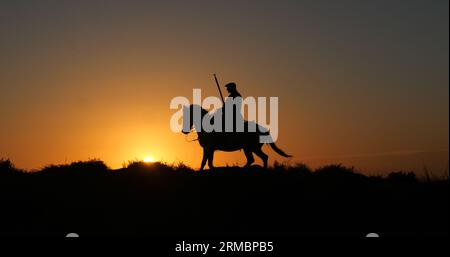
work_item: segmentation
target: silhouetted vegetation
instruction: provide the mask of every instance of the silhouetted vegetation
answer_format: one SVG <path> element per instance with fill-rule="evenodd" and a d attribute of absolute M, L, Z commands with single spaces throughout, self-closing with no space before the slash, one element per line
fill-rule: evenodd
<path fill-rule="evenodd" d="M 289 166 L 277 163 L 268 170 L 256 165 L 248 168 L 224 167 L 199 173 L 181 163 L 172 165 L 158 163 L 128 162 L 122 169 L 112 170 L 99 160 L 82 161 L 69 164 L 47 166 L 38 171 L 28 172 L 15 168 L 11 161 L 0 159 L 0 199 L 2 206 L 0 217 L 0 235 L 50 235 L 63 236 L 71 231 L 84 235 L 135 235 L 158 236 L 269 236 L 352 235 L 361 237 L 370 232 L 375 232 L 384 235 L 448 235 L 448 180 L 436 181 L 419 181 L 413 173 L 396 172 L 384 177 L 368 177 L 341 165 L 329 165 L 313 170 L 303 164 Z"/>

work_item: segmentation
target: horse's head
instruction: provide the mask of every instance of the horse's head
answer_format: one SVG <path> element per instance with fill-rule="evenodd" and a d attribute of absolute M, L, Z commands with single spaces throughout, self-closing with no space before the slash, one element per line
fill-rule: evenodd
<path fill-rule="evenodd" d="M 200 107 L 202 106 L 192 104 L 188 106 L 183 106 L 183 124 L 182 133 L 184 134 L 188 134 L 194 128 L 192 127 L 197 127 L 201 126 L 201 121 L 203 117 L 203 116 L 208 112 Z M 194 119 L 194 115 L 200 115 L 199 118 Z"/>

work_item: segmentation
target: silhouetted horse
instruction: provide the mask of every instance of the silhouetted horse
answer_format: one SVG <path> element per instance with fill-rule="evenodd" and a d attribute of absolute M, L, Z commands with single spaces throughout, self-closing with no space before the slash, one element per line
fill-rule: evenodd
<path fill-rule="evenodd" d="M 202 171 L 207 161 L 210 169 L 214 168 L 213 163 L 214 152 L 218 150 L 230 152 L 239 150 L 243 150 L 247 159 L 246 167 L 250 166 L 255 161 L 252 153 L 254 153 L 263 160 L 264 166 L 267 169 L 268 157 L 261 149 L 264 143 L 260 143 L 260 136 L 265 135 L 269 135 L 269 132 L 262 132 L 262 127 L 256 124 L 257 132 L 231 132 L 197 132 L 199 142 L 203 149 L 203 156 L 200 171 Z M 193 114 L 196 107 L 200 110 L 202 121 L 205 115 L 210 115 L 207 110 L 204 109 L 197 105 L 191 105 L 188 107 L 183 107 L 183 133 L 186 134 L 190 133 L 194 124 Z M 283 157 L 291 157 L 279 148 L 273 142 L 269 144 L 273 150 Z M 244 127 L 248 127 L 248 123 L 246 120 Z M 189 118 L 184 116 L 189 115 Z"/>

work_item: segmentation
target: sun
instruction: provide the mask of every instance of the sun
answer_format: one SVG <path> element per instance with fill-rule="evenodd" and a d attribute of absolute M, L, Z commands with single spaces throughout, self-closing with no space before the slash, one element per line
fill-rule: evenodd
<path fill-rule="evenodd" d="M 146 163 L 151 163 L 155 162 L 155 158 L 152 156 L 147 156 L 142 160 Z"/>

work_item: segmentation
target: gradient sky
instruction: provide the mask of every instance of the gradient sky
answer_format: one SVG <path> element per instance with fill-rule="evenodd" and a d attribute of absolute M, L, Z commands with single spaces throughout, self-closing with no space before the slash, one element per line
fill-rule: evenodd
<path fill-rule="evenodd" d="M 115 169 L 124 162 L 150 155 L 161 161 L 184 162 L 194 167 L 200 165 L 201 149 L 197 142 L 186 142 L 184 136 L 170 132 L 169 120 L 174 111 L 169 109 L 169 101 L 176 96 L 191 97 L 193 88 L 202 88 L 204 96 L 218 96 L 212 74 L 217 73 L 221 82 L 235 81 L 242 96 L 278 96 L 280 104 L 280 130 L 278 146 L 295 156 L 289 163 L 302 162 L 315 167 L 329 163 L 341 163 L 371 174 L 397 170 L 412 170 L 421 172 L 425 166 L 435 175 L 448 173 L 449 120 L 449 0 L 302 1 L 15 1 L 2 1 L 0 6 L 0 158 L 9 158 L 19 167 L 28 169 L 39 168 L 47 164 L 99 158 Z M 215 165 L 244 163 L 245 158 L 242 152 L 216 154 Z M 273 160 L 285 161 L 266 148 Z"/>

